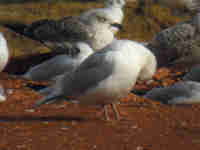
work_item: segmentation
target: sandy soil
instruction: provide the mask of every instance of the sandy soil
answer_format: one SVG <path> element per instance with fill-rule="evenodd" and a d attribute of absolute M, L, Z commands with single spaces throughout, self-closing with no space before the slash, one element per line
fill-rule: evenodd
<path fill-rule="evenodd" d="M 99 108 L 92 107 L 88 108 L 66 102 L 59 104 L 43 105 L 37 110 L 33 110 L 32 106 L 41 96 L 27 86 L 31 84 L 36 85 L 45 85 L 47 82 L 41 82 L 39 83 L 11 77 L 6 73 L 0 73 L 0 82 L 6 89 L 8 96 L 8 100 L 0 104 L 0 136 L 0 150 L 42 150 L 46 149 L 55 150 L 87 150 L 91 149 L 104 150 L 178 150 L 176 149 L 186 150 L 190 149 L 195 150 L 200 150 L 200 120 L 199 116 L 200 110 L 200 105 L 174 106 L 162 105 L 156 102 L 150 100 L 146 100 L 131 93 L 127 98 L 122 99 L 118 107 L 122 119 L 119 121 L 115 121 L 113 113 L 110 108 L 110 115 L 114 120 L 109 122 L 104 120 L 103 111 Z M 177 82 L 183 74 L 183 72 L 176 69 L 163 68 L 158 70 L 157 74 L 154 76 L 154 80 L 150 85 L 144 84 L 138 84 L 134 87 L 135 91 L 147 91 L 156 86 L 165 86 Z"/>

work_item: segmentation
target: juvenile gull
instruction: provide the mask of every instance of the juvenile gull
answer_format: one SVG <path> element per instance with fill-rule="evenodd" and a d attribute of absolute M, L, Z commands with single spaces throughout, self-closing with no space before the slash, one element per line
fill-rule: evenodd
<path fill-rule="evenodd" d="M 119 114 L 116 108 L 116 103 L 122 98 L 128 95 L 135 83 L 137 79 L 144 80 L 152 79 L 151 78 L 154 73 L 156 69 L 156 60 L 154 55 L 146 48 L 142 45 L 138 43 L 128 40 L 114 40 L 111 44 L 107 46 L 103 49 L 91 55 L 80 64 L 80 66 L 71 73 L 64 76 L 57 84 L 52 87 L 48 87 L 53 91 L 48 95 L 43 98 L 35 104 L 35 107 L 38 107 L 42 104 L 48 103 L 52 103 L 56 101 L 61 101 L 61 98 L 73 99 L 77 100 L 80 104 L 87 105 L 100 105 L 104 107 L 105 116 L 108 121 L 109 119 L 107 107 L 110 103 L 112 107 L 115 114 L 115 118 L 119 120 Z"/>
<path fill-rule="evenodd" d="M 83 41 L 89 44 L 94 50 L 98 50 L 104 48 L 108 44 L 112 42 L 114 35 L 118 30 L 121 26 L 122 18 L 122 14 L 121 7 L 116 7 L 120 5 L 108 5 L 107 7 L 103 8 L 89 10 L 79 16 L 70 16 L 62 18 L 63 19 L 55 20 L 45 19 L 34 22 L 31 24 L 26 26 L 14 24 L 6 24 L 5 26 L 14 30 L 19 33 L 29 37 L 35 40 L 37 40 L 43 43 L 47 46 L 54 49 L 59 50 L 64 50 L 69 47 L 71 47 L 71 43 L 76 42 Z"/>
<path fill-rule="evenodd" d="M 91 54 L 93 53 L 93 51 L 89 46 L 88 44 L 81 42 L 79 42 L 74 45 L 73 46 L 71 50 L 69 50 L 69 54 L 58 55 L 44 62 L 29 69 L 22 77 L 26 78 L 27 79 L 38 81 L 45 80 L 51 80 L 55 78 L 57 78 L 55 77 L 62 74 L 65 72 L 69 72 L 76 68 L 79 64 Z"/>
<path fill-rule="evenodd" d="M 9 58 L 9 52 L 7 42 L 3 34 L 3 33 L 0 32 L 0 72 L 3 71 L 3 70 L 8 62 Z"/>
<path fill-rule="evenodd" d="M 200 40 L 200 1 L 198 0 L 151 0 L 151 2 L 156 3 L 157 3 L 168 6 L 175 9 L 184 8 L 182 9 L 187 9 L 192 12 L 194 12 L 194 16 L 191 20 L 179 23 L 178 24 L 174 26 L 164 30 L 157 34 L 149 44 L 147 47 L 152 50 L 152 52 L 156 55 L 158 62 L 158 64 L 162 66 L 168 64 L 181 63 L 179 62 L 186 63 L 195 64 L 200 63 L 200 50 L 199 52 L 200 46 L 199 44 Z"/>
<path fill-rule="evenodd" d="M 183 82 L 179 82 L 175 84 L 172 86 L 167 87 L 163 88 L 155 88 L 148 92 L 144 97 L 147 98 L 157 101 L 159 101 L 164 104 L 187 104 L 200 103 L 200 83 L 191 81 L 185 81 Z"/>
<path fill-rule="evenodd" d="M 200 63 L 200 44 L 199 46 L 200 40 L 200 35 L 198 31 L 199 30 L 197 26 L 200 22 L 200 17 L 195 16 L 192 20 L 191 20 L 179 23 L 175 25 L 156 34 L 152 41 L 148 43 L 147 47 L 156 55 L 159 66 L 163 66 L 169 64 L 179 63 L 181 62 L 183 63 L 196 64 Z"/>

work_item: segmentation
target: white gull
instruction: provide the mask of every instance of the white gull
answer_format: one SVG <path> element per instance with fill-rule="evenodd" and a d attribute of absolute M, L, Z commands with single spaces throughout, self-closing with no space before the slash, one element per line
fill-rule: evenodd
<path fill-rule="evenodd" d="M 114 40 L 111 44 L 107 46 L 103 49 L 91 55 L 81 63 L 79 67 L 72 72 L 67 74 L 53 86 L 48 88 L 51 90 L 51 93 L 40 100 L 35 104 L 35 107 L 38 107 L 42 104 L 48 103 L 52 103 L 57 101 L 61 101 L 62 98 L 73 99 L 77 100 L 80 104 L 87 105 L 100 105 L 104 107 L 105 116 L 108 121 L 109 119 L 107 107 L 110 103 L 112 107 L 115 114 L 116 119 L 119 119 L 119 114 L 116 108 L 116 104 L 120 98 L 127 96 L 136 82 L 137 79 L 144 80 L 151 79 L 156 69 L 156 61 L 155 57 L 149 50 L 139 43 L 128 40 Z"/>

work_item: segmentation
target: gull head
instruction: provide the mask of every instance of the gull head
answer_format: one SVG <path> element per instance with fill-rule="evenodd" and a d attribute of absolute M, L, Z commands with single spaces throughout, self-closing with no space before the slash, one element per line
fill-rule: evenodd
<path fill-rule="evenodd" d="M 94 16 L 90 18 L 92 18 L 91 21 L 95 24 L 97 28 L 100 27 L 107 29 L 108 29 L 115 34 L 116 32 L 117 31 L 122 29 L 121 21 L 117 15 L 113 15 L 112 13 L 108 13 L 110 12 L 109 9 L 105 9 L 104 11 L 97 11 L 92 15 Z"/>
<path fill-rule="evenodd" d="M 107 5 L 107 7 L 101 8 L 92 9 L 88 11 L 83 13 L 80 15 L 80 19 L 86 23 L 90 24 L 94 24 L 96 25 L 95 21 L 97 21 L 99 23 L 109 23 L 109 22 L 113 23 L 117 23 L 121 24 L 123 20 L 124 16 L 124 14 L 121 5 L 124 5 L 124 0 L 110 0 L 106 1 L 109 4 L 105 4 Z M 119 29 L 115 27 L 114 30 L 115 33 L 119 31 Z M 101 19 L 99 20 L 97 20 L 97 17 Z M 105 22 L 101 22 L 104 20 L 102 19 L 103 17 Z M 118 6 L 119 4 L 119 7 L 117 7 Z M 117 2 L 119 1 L 119 3 Z M 115 6 L 116 4 L 116 7 Z"/>
<path fill-rule="evenodd" d="M 91 32 L 90 31 L 91 36 L 90 40 L 88 42 L 90 46 L 91 46 L 93 50 L 99 50 L 103 48 L 108 44 L 109 44 L 113 41 L 115 33 L 118 31 L 122 28 L 121 22 L 121 18 L 119 18 L 119 15 L 113 15 L 112 10 L 113 9 L 108 9 L 101 8 L 93 10 L 92 10 L 80 16 L 80 20 L 89 26 L 90 26 Z M 113 14 L 117 13 L 117 11 L 113 11 L 116 12 Z"/>

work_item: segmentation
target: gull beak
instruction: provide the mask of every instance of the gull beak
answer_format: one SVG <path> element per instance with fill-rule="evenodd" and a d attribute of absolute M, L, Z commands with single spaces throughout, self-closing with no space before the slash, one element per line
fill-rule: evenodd
<path fill-rule="evenodd" d="M 120 30 L 124 29 L 122 28 L 124 27 L 120 24 L 118 23 L 114 23 L 110 25 L 112 26 L 119 29 Z"/>

